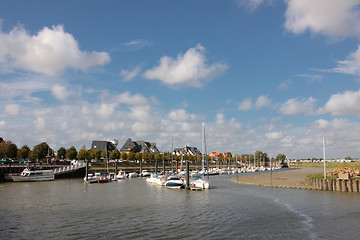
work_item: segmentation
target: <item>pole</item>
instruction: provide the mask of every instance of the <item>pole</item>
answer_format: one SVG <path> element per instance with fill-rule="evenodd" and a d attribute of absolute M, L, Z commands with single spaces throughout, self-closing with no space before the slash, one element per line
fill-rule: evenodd
<path fill-rule="evenodd" d="M 189 185 L 190 186 L 189 182 L 190 180 L 189 174 L 190 176 L 189 171 L 189 162 L 190 161 L 186 160 L 186 189 L 190 189 Z"/>
<path fill-rule="evenodd" d="M 325 165 L 326 160 L 324 159 L 326 159 L 325 150 L 325 146 L 326 142 L 324 137 L 323 139 L 323 153 L 324 167 L 324 179 L 326 179 L 326 163 Z"/>
<path fill-rule="evenodd" d="M 89 163 L 87 159 L 86 161 L 86 175 L 85 178 L 87 182 L 88 180 L 88 171 Z"/>

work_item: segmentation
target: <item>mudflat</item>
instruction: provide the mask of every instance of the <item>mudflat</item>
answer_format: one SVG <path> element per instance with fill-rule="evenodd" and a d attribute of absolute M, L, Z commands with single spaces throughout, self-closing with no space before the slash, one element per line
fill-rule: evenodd
<path fill-rule="evenodd" d="M 239 173 L 238 178 L 232 178 L 232 181 L 237 182 L 243 184 L 250 184 L 254 185 L 274 187 L 293 188 L 308 189 L 312 188 L 306 185 L 305 184 L 305 180 L 306 176 L 323 172 L 323 168 L 309 168 L 293 169 L 289 168 L 288 170 L 275 172 L 274 170 L 272 173 L 268 171 L 264 173 L 262 172 L 256 173 L 250 176 L 242 176 Z"/>

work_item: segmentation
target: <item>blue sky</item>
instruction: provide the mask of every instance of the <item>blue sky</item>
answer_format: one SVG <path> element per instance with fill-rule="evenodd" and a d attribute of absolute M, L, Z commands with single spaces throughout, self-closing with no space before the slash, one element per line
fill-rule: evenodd
<path fill-rule="evenodd" d="M 360 44 L 360 0 L 304 0 L 148 1 L 11 1 L 3 0 L 0 9 L 0 136 L 21 146 L 26 144 L 31 147 L 45 140 L 56 149 L 62 146 L 89 147 L 92 140 L 118 139 L 121 145 L 129 138 L 156 142 L 161 151 L 170 151 L 172 141 L 177 148 L 186 144 L 201 148 L 201 126 L 205 120 L 208 152 L 217 151 L 242 154 L 261 150 L 273 156 L 283 152 L 290 158 L 322 157 L 322 137 L 327 140 L 327 157 L 360 157 L 360 121 Z"/>

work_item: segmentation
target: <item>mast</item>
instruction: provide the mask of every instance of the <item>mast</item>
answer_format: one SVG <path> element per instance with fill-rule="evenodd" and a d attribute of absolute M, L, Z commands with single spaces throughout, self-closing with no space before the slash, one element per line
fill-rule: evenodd
<path fill-rule="evenodd" d="M 324 136 L 323 138 L 323 152 L 324 166 L 324 179 L 326 179 L 326 171 L 325 158 L 326 160 L 325 152 L 325 148 L 326 142 Z"/>
<path fill-rule="evenodd" d="M 205 152 L 204 152 L 206 160 L 207 172 L 208 180 L 209 182 L 209 165 L 207 157 L 206 145 L 205 130 L 205 124 L 203 121 L 203 140 L 204 148 Z"/>
<path fill-rule="evenodd" d="M 204 147 L 205 143 L 204 145 L 205 138 L 204 140 L 205 135 L 204 130 L 205 132 L 205 124 L 203 121 L 202 128 L 202 153 L 203 151 L 202 158 L 202 171 L 204 171 L 204 167 L 205 153 L 205 145 Z"/>

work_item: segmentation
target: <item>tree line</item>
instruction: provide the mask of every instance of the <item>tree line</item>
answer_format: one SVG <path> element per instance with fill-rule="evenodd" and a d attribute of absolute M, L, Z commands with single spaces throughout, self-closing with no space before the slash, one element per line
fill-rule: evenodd
<path fill-rule="evenodd" d="M 0 158 L 25 159 L 31 158 L 38 160 L 47 160 L 51 159 L 60 160 L 68 159 L 71 160 L 75 159 L 84 160 L 94 159 L 98 160 L 102 159 L 113 160 L 117 159 L 126 160 L 138 160 L 136 161 L 145 160 L 152 161 L 165 160 L 169 161 L 172 159 L 177 161 L 182 160 L 187 160 L 193 162 L 201 162 L 202 158 L 202 155 L 195 156 L 189 155 L 178 155 L 167 152 L 163 153 L 141 153 L 135 148 L 131 149 L 129 153 L 120 153 L 117 149 L 110 152 L 105 150 L 102 151 L 90 149 L 86 149 L 85 144 L 79 151 L 73 146 L 67 149 L 64 147 L 60 147 L 57 151 L 57 155 L 54 150 L 45 142 L 35 145 L 32 150 L 26 145 L 24 145 L 19 149 L 16 144 L 8 140 L 0 143 Z M 231 152 L 227 153 L 229 157 L 207 158 L 211 161 L 215 160 L 224 162 L 231 161 L 239 161 L 251 163 L 255 162 L 257 163 L 261 162 L 265 163 L 271 161 L 266 152 L 257 151 L 253 154 L 236 154 L 232 156 Z M 287 155 L 279 154 L 271 160 L 276 161 L 284 161 Z"/>

